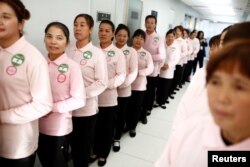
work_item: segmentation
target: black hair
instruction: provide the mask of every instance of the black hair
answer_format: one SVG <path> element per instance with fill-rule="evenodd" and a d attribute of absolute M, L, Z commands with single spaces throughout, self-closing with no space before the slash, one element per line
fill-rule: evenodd
<path fill-rule="evenodd" d="M 0 0 L 0 2 L 8 4 L 14 11 L 17 17 L 19 22 L 23 21 L 24 20 L 28 20 L 30 17 L 30 12 L 26 9 L 24 3 L 23 5 L 22 1 L 18 0 Z"/>
<path fill-rule="evenodd" d="M 166 38 L 169 34 L 173 33 L 175 36 L 175 32 L 174 29 L 169 29 L 166 34 L 165 36 Z"/>
<path fill-rule="evenodd" d="M 133 38 L 137 36 L 141 36 L 144 40 L 145 42 L 146 38 L 146 33 L 141 29 L 137 29 L 134 33 L 132 37 Z"/>
<path fill-rule="evenodd" d="M 74 22 L 75 23 L 77 19 L 77 18 L 81 17 L 85 18 L 86 21 L 88 26 L 90 27 L 88 28 L 93 28 L 94 26 L 94 21 L 91 15 L 83 13 L 81 14 L 79 14 L 75 17 Z"/>
<path fill-rule="evenodd" d="M 117 28 L 116 27 L 115 35 L 121 30 L 125 30 L 127 33 L 129 38 L 130 36 L 130 31 L 128 27 L 129 26 L 127 26 L 123 24 L 119 24 Z"/>
<path fill-rule="evenodd" d="M 115 26 L 113 22 L 109 20 L 102 20 L 100 24 L 100 25 L 104 23 L 107 24 L 109 24 L 112 28 L 112 32 L 115 32 Z"/>
<path fill-rule="evenodd" d="M 54 26 L 60 28 L 63 32 L 66 38 L 67 43 L 69 43 L 69 34 L 70 36 L 69 30 L 66 25 L 60 22 L 52 22 L 48 24 L 45 29 L 45 35 L 47 33 L 49 28 Z"/>
<path fill-rule="evenodd" d="M 250 22 L 248 21 L 249 22 L 244 22 L 235 24 L 229 28 L 223 40 L 223 44 L 224 43 L 237 39 L 250 39 Z"/>
<path fill-rule="evenodd" d="M 209 43 L 209 47 L 212 47 L 214 45 L 219 46 L 220 40 L 220 34 L 216 35 L 210 38 Z"/>

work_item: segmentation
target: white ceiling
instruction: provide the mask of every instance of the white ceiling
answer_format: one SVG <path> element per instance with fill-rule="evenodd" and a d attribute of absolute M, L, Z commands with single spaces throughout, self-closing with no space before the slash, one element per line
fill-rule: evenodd
<path fill-rule="evenodd" d="M 250 0 L 181 0 L 181 1 L 189 6 L 190 6 L 201 14 L 203 19 L 206 19 L 214 21 L 234 23 L 235 22 L 244 21 L 250 18 Z"/>

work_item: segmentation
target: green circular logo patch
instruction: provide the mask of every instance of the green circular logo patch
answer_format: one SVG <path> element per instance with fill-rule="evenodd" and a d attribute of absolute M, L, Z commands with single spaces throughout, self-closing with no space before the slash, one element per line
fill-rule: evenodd
<path fill-rule="evenodd" d="M 87 51 L 83 53 L 83 57 L 86 59 L 91 59 L 92 57 L 92 52 L 91 51 Z"/>
<path fill-rule="evenodd" d="M 19 54 L 16 54 L 12 57 L 11 62 L 14 66 L 18 66 L 22 65 L 25 60 L 25 58 L 23 54 L 17 53 Z"/>
<path fill-rule="evenodd" d="M 107 55 L 110 57 L 113 57 L 115 55 L 115 51 L 108 51 Z"/>
<path fill-rule="evenodd" d="M 69 64 L 61 64 L 60 66 L 59 64 L 58 71 L 62 73 L 63 73 L 67 72 L 69 68 L 68 65 Z"/>

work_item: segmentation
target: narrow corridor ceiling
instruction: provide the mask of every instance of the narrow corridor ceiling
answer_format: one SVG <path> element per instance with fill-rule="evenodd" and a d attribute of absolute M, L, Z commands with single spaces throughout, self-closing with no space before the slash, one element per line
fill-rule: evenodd
<path fill-rule="evenodd" d="M 181 1 L 200 13 L 203 19 L 206 19 L 211 20 L 217 22 L 226 22 L 233 23 L 243 21 L 250 20 L 250 0 L 181 0 Z"/>

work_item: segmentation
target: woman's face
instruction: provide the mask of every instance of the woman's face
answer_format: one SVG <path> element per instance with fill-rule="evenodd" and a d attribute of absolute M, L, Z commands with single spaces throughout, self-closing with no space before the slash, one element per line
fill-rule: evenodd
<path fill-rule="evenodd" d="M 145 23 L 146 31 L 149 32 L 154 32 L 156 27 L 156 23 L 154 18 L 148 18 Z"/>
<path fill-rule="evenodd" d="M 183 36 L 185 40 L 186 39 L 190 36 L 189 35 L 185 29 L 183 32 Z"/>
<path fill-rule="evenodd" d="M 166 44 L 169 46 L 174 42 L 175 38 L 174 34 L 172 33 L 171 33 L 167 35 L 166 40 Z"/>
<path fill-rule="evenodd" d="M 5 47 L 7 47 L 14 43 L 15 41 L 19 39 L 20 35 L 20 31 L 22 30 L 24 24 L 22 21 L 21 24 L 18 20 L 14 10 L 7 4 L 5 3 L 0 2 L 0 46 Z"/>
<path fill-rule="evenodd" d="M 78 41 L 87 40 L 85 39 L 89 40 L 90 36 L 90 35 L 92 32 L 92 28 L 90 28 L 85 18 L 83 17 L 78 17 L 74 23 L 74 29 L 73 27 L 74 33 L 74 35 L 77 41 Z"/>
<path fill-rule="evenodd" d="M 133 47 L 134 48 L 137 50 L 141 48 L 143 46 L 144 42 L 144 38 L 140 36 L 136 36 L 132 39 Z"/>
<path fill-rule="evenodd" d="M 53 55 L 54 57 L 58 57 L 62 55 L 64 53 L 67 46 L 67 40 L 65 35 L 61 29 L 55 26 L 51 26 L 48 30 L 46 34 L 45 35 L 45 44 L 48 51 L 49 55 Z"/>
<path fill-rule="evenodd" d="M 178 27 L 175 31 L 176 37 L 177 38 L 182 37 L 182 32 Z"/>
<path fill-rule="evenodd" d="M 215 121 L 221 128 L 223 132 L 228 133 L 232 133 L 243 134 L 246 136 L 250 136 L 250 79 L 244 76 L 237 71 L 239 70 L 234 70 L 232 74 L 226 72 L 221 70 L 215 71 L 207 85 L 208 97 L 209 104 L 211 111 L 213 117 Z"/>
<path fill-rule="evenodd" d="M 126 30 L 122 29 L 120 30 L 119 30 L 115 36 L 116 41 L 117 45 L 122 46 L 123 46 L 127 43 L 128 39 L 128 34 Z"/>
<path fill-rule="evenodd" d="M 103 43 L 112 43 L 112 39 L 114 36 L 114 32 L 112 30 L 112 26 L 106 23 L 102 23 L 101 25 L 100 23 L 99 30 L 98 34 L 101 45 Z"/>

